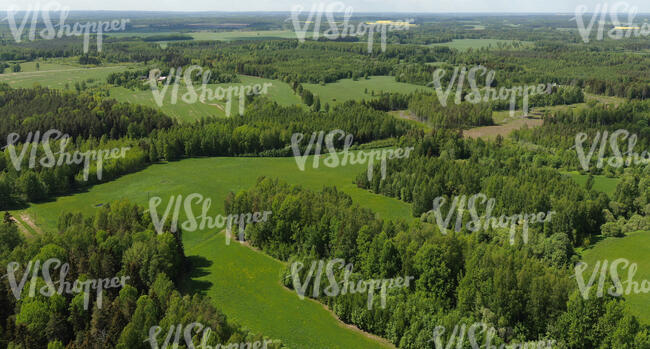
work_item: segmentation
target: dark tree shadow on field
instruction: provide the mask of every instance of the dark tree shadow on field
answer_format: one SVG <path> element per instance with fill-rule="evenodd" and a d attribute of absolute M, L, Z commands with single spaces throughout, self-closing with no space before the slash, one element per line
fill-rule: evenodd
<path fill-rule="evenodd" d="M 196 279 L 210 274 L 207 268 L 211 266 L 214 263 L 202 256 L 195 255 L 193 256 L 188 256 L 187 260 L 189 271 L 181 280 L 181 288 L 184 294 L 198 294 L 205 295 L 207 291 L 213 284 L 212 282 L 201 280 L 196 280 Z"/>
<path fill-rule="evenodd" d="M 601 235 L 590 236 L 590 244 L 583 249 L 586 250 L 584 251 L 593 249 L 599 242 L 607 238 L 601 234 Z"/>

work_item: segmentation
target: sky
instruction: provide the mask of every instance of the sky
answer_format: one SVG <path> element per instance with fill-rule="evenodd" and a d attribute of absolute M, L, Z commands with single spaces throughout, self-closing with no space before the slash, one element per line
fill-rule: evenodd
<path fill-rule="evenodd" d="M 369 12 L 418 12 L 437 13 L 460 12 L 505 12 L 510 13 L 519 12 L 574 13 L 577 6 L 583 5 L 590 11 L 594 11 L 597 4 L 607 3 L 611 6 L 617 3 L 623 3 L 622 12 L 627 12 L 625 6 L 637 7 L 640 13 L 650 13 L 650 1 L 646 0 L 615 1 L 591 0 L 342 0 L 342 4 L 353 9 L 354 13 Z M 308 10 L 315 4 L 330 4 L 336 1 L 329 0 L 315 1 L 293 0 L 240 0 L 236 1 L 228 0 L 54 0 L 73 10 L 115 10 L 138 11 L 218 11 L 231 12 L 254 11 L 291 11 L 294 6 L 301 5 Z M 53 1 L 47 0 L 0 0 L 0 9 L 7 9 L 15 5 L 20 9 L 26 9 L 37 4 L 44 5 Z"/>

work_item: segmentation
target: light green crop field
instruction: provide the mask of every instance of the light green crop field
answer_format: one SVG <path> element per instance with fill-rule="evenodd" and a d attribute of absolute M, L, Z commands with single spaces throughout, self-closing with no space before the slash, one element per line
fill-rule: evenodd
<path fill-rule="evenodd" d="M 300 171 L 293 157 L 281 158 L 194 158 L 168 163 L 151 165 L 145 170 L 124 176 L 114 181 L 94 186 L 86 192 L 60 197 L 51 202 L 33 204 L 26 211 L 35 219 L 37 224 L 45 229 L 55 229 L 59 214 L 63 211 L 80 211 L 91 215 L 98 204 L 104 204 L 124 197 L 140 205 L 146 205 L 150 196 L 163 196 L 178 193 L 203 193 L 213 199 L 214 213 L 223 212 L 223 200 L 230 191 L 236 192 L 250 188 L 260 176 L 278 177 L 289 183 L 296 184 L 315 190 L 321 190 L 326 182 L 328 186 L 335 186 L 349 194 L 355 202 L 376 212 L 380 217 L 411 219 L 410 205 L 396 199 L 374 194 L 370 192 L 356 187 L 353 181 L 358 174 L 366 170 L 367 166 L 358 164 L 331 168 L 325 167 L 322 161 L 317 169 L 313 169 L 311 157 L 306 162 L 305 171 Z"/>
<path fill-rule="evenodd" d="M 496 50 L 498 43 L 507 43 L 507 44 L 515 42 L 515 40 L 484 39 L 458 39 L 450 42 L 444 43 L 439 43 L 428 45 L 429 46 L 447 46 L 454 49 L 463 50 L 484 48 L 490 47 Z M 519 41 L 520 43 L 525 44 L 529 44 L 529 42 Z"/>
<path fill-rule="evenodd" d="M 230 108 L 230 117 L 239 113 L 239 96 L 233 96 L 229 108 L 226 99 L 220 100 L 206 100 L 205 103 L 198 100 L 193 103 L 185 103 L 181 97 L 189 91 L 184 83 L 178 86 L 177 97 L 175 104 L 173 101 L 173 90 L 174 86 L 171 83 L 162 101 L 162 106 L 158 105 L 151 90 L 130 90 L 123 87 L 115 87 L 111 88 L 110 93 L 111 97 L 119 101 L 148 106 L 156 108 L 170 116 L 182 121 L 191 121 L 210 116 L 222 117 L 226 117 L 226 112 Z M 225 89 L 231 86 L 238 86 L 258 84 L 262 86 L 266 83 L 272 84 L 267 90 L 266 96 L 282 105 L 288 105 L 301 104 L 300 98 L 294 94 L 289 85 L 281 81 L 240 75 L 241 82 L 232 84 L 211 84 L 207 87 L 214 92 L 215 88 L 220 87 Z M 194 86 L 197 96 L 201 95 L 200 85 Z M 162 93 L 162 85 L 158 89 Z"/>
<path fill-rule="evenodd" d="M 21 68 L 21 72 L 28 72 L 45 71 L 60 70 L 76 68 L 79 68 L 79 66 L 75 66 L 71 64 L 66 64 L 61 62 L 39 61 L 34 61 L 30 62 L 26 62 L 20 63 Z M 5 69 L 5 74 L 12 73 L 11 67 Z M 39 65 L 39 70 L 36 69 L 36 63 L 40 64 Z"/>
<path fill-rule="evenodd" d="M 610 264 L 615 260 L 621 258 L 627 259 L 631 263 L 637 263 L 638 269 L 632 280 L 642 285 L 643 280 L 650 280 L 650 255 L 647 248 L 650 244 L 650 232 L 638 232 L 629 234 L 622 238 L 607 238 L 597 243 L 594 247 L 583 252 L 583 261 L 587 263 L 588 267 L 583 274 L 583 278 L 588 282 L 597 260 L 602 262 L 607 259 Z M 646 293 L 635 294 L 634 292 L 629 295 L 624 295 L 625 301 L 632 313 L 638 317 L 640 321 L 646 324 L 650 324 L 650 294 Z M 619 267 L 618 272 L 621 282 L 625 282 L 628 278 L 628 269 L 623 269 Z M 611 275 L 607 274 L 607 280 L 611 280 Z M 596 276 L 596 285 L 599 279 Z M 626 283 L 622 287 L 627 288 Z"/>
<path fill-rule="evenodd" d="M 296 39 L 296 35 L 294 31 L 284 30 L 266 30 L 262 31 L 226 31 L 218 32 L 206 31 L 192 32 L 187 34 L 191 36 L 196 40 L 210 41 L 211 40 L 229 41 L 242 40 L 251 40 L 274 39 Z"/>
<path fill-rule="evenodd" d="M 343 79 L 336 82 L 323 85 L 317 84 L 303 84 L 303 86 L 314 94 L 319 96 L 321 100 L 321 106 L 328 102 L 330 105 L 339 104 L 349 100 L 360 100 L 364 99 L 368 100 L 377 97 L 380 91 L 389 92 L 411 93 L 420 90 L 424 90 L 433 91 L 433 89 L 428 87 L 399 82 L 396 82 L 394 77 L 390 76 L 373 76 L 368 79 L 361 78 L 357 81 L 350 79 Z M 371 95 L 373 90 L 376 96 Z M 368 92 L 365 92 L 366 88 Z"/>
<path fill-rule="evenodd" d="M 594 182 L 593 189 L 599 191 L 606 193 L 606 194 L 611 197 L 614 195 L 617 186 L 620 181 L 620 178 L 611 178 L 601 175 L 595 175 L 594 178 Z M 575 182 L 584 187 L 586 183 L 589 176 L 587 175 L 583 175 L 575 171 L 568 173 Z"/>
<path fill-rule="evenodd" d="M 106 35 L 117 38 L 138 37 L 143 38 L 156 35 L 160 35 L 181 34 L 190 36 L 199 41 L 211 41 L 215 40 L 224 41 L 249 40 L 280 39 L 295 39 L 296 35 L 294 31 L 286 30 L 267 30 L 255 31 L 237 30 L 235 31 L 212 31 L 180 32 L 122 32 L 106 33 Z"/>
<path fill-rule="evenodd" d="M 280 339 L 291 348 L 375 348 L 390 347 L 342 324 L 322 305 L 308 300 L 300 300 L 295 293 L 284 288 L 280 283 L 279 276 L 283 266 L 281 262 L 233 242 L 226 247 L 224 235 L 215 231 L 184 232 L 183 239 L 187 257 L 207 259 L 206 266 L 185 288 L 210 295 L 218 308 L 222 309 L 226 315 L 256 332 L 260 332 L 274 339 Z M 223 203 L 228 192 L 236 192 L 252 187 L 259 176 L 274 176 L 292 184 L 298 184 L 314 190 L 321 190 L 324 182 L 350 194 L 354 201 L 377 212 L 380 217 L 412 219 L 409 204 L 357 188 L 353 181 L 357 174 L 364 172 L 367 167 L 361 164 L 335 168 L 325 167 L 322 162 L 317 169 L 312 168 L 310 158 L 304 172 L 299 170 L 294 158 L 200 158 L 153 165 L 140 172 L 124 176 L 114 181 L 92 187 L 88 191 L 58 198 L 54 201 L 32 205 L 25 211 L 35 222 L 46 230 L 55 230 L 59 214 L 66 211 L 79 211 L 91 216 L 98 205 L 125 198 L 148 208 L 148 197 L 159 196 L 164 200 L 158 210 L 161 214 L 172 195 L 198 193 L 213 200 L 209 216 L 225 213 Z M 195 215 L 200 215 L 200 206 L 195 206 Z M 182 211 L 180 222 L 185 219 Z M 13 212 L 15 217 L 22 212 Z"/>
<path fill-rule="evenodd" d="M 32 87 L 37 83 L 44 87 L 60 89 L 64 89 L 67 82 L 69 89 L 74 89 L 74 83 L 79 82 L 86 81 L 90 79 L 97 81 L 105 81 L 108 75 L 112 73 L 126 70 L 127 66 L 106 66 L 91 68 L 87 68 L 57 64 L 41 63 L 41 67 L 40 71 L 33 71 L 31 66 L 35 66 L 35 63 L 23 63 L 31 70 L 25 72 L 11 73 L 7 69 L 4 74 L 0 74 L 0 82 L 8 83 L 11 87 L 20 88 L 28 88 Z"/>
<path fill-rule="evenodd" d="M 131 32 L 110 32 L 104 33 L 104 35 L 117 38 L 121 38 L 134 37 L 144 38 L 152 36 L 163 35 L 179 34 L 183 34 L 185 33 L 169 31 L 155 32 L 135 32 L 129 31 Z"/>

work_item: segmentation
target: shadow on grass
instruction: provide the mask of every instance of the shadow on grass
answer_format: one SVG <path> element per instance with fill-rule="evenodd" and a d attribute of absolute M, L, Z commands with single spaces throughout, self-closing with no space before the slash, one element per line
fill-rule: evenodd
<path fill-rule="evenodd" d="M 195 280 L 197 279 L 210 274 L 207 268 L 211 266 L 213 262 L 201 256 L 196 255 L 194 256 L 188 256 L 187 259 L 189 266 L 189 273 L 186 273 L 181 282 L 182 282 L 181 288 L 185 294 L 198 294 L 205 295 L 207 291 L 213 286 L 212 282 L 201 280 Z"/>
<path fill-rule="evenodd" d="M 595 248 L 598 243 L 606 239 L 608 237 L 606 237 L 601 234 L 601 235 L 590 236 L 590 244 L 587 246 L 583 248 L 583 251 L 591 250 L 591 249 Z"/>

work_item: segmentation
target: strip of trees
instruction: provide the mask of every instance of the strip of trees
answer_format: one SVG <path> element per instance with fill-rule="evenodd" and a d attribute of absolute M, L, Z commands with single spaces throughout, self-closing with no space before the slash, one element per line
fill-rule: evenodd
<path fill-rule="evenodd" d="M 84 309 L 84 292 L 75 295 L 57 294 L 47 297 L 38 292 L 32 297 L 28 296 L 31 283 L 36 282 L 37 291 L 46 284 L 41 273 L 34 281 L 29 276 L 19 300 L 13 296 L 7 277 L 0 280 L 0 346 L 4 348 L 102 348 L 145 349 L 152 346 L 147 342 L 152 326 L 161 326 L 164 332 L 156 338 L 161 344 L 170 326 L 199 322 L 213 330 L 209 345 L 261 340 L 261 335 L 252 333 L 231 322 L 215 307 L 209 298 L 198 295 L 183 295 L 178 288 L 192 266 L 183 251 L 181 232 L 156 234 L 149 215 L 144 209 L 126 201 L 118 201 L 99 208 L 93 218 L 74 213 L 62 213 L 59 219 L 58 232 L 49 232 L 28 241 L 22 238 L 13 222 L 0 223 L 0 266 L 16 261 L 22 266 L 15 277 L 19 280 L 29 261 L 57 259 L 70 265 L 66 281 L 72 283 L 76 280 L 101 279 L 128 276 L 126 285 L 120 289 L 110 288 L 103 291 L 101 309 L 94 295 L 90 297 L 89 307 Z M 282 343 L 274 342 L 268 348 L 280 348 Z M 52 274 L 54 281 L 60 281 L 58 273 Z M 194 345 L 198 345 L 201 338 L 194 338 Z"/>

